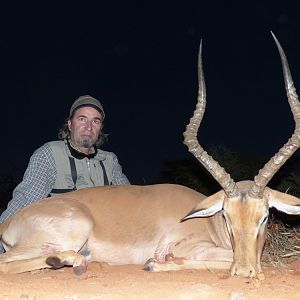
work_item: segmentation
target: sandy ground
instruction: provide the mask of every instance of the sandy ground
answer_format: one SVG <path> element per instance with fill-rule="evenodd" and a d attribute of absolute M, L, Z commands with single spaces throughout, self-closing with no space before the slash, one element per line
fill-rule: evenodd
<path fill-rule="evenodd" d="M 140 266 L 135 265 L 117 266 L 110 266 L 98 263 L 91 263 L 86 273 L 80 276 L 73 275 L 72 268 L 64 268 L 57 270 L 44 270 L 14 275 L 0 275 L 0 299 L 69 299 L 150 299 L 229 299 L 233 300 L 252 299 L 300 299 L 300 259 L 283 268 L 264 267 L 265 280 L 234 277 L 230 277 L 227 271 L 211 270 L 194 270 L 172 271 L 157 273 L 151 273 L 143 271 Z"/>

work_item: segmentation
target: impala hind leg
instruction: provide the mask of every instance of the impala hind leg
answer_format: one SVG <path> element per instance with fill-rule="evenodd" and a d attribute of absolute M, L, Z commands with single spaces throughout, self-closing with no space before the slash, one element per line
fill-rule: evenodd
<path fill-rule="evenodd" d="M 46 268 L 52 268 L 56 269 L 65 266 L 73 266 L 75 275 L 80 275 L 86 271 L 87 263 L 87 259 L 80 254 L 73 251 L 65 251 L 51 256 L 47 255 L 38 256 L 34 257 L 30 257 L 17 260 L 10 260 L 14 255 L 14 248 L 8 252 L 5 253 L 0 256 L 0 273 L 3 274 L 11 273 L 12 274 L 21 273 L 34 270 Z M 30 254 L 27 256 L 31 256 Z M 25 255 L 22 256 L 25 257 Z"/>
<path fill-rule="evenodd" d="M 52 256 L 47 257 L 45 261 L 47 265 L 52 267 L 56 269 L 66 266 L 72 266 L 73 270 L 76 275 L 80 275 L 86 272 L 87 268 L 87 258 L 82 255 L 73 251 L 67 251 L 59 253 L 58 253 Z"/>

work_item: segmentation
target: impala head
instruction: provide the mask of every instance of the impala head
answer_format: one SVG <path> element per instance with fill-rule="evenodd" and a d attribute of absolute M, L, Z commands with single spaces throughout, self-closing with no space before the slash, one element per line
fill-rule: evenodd
<path fill-rule="evenodd" d="M 217 181 L 221 185 L 222 190 L 200 202 L 187 216 L 182 219 L 183 221 L 191 218 L 212 216 L 219 211 L 223 211 L 225 222 L 229 232 L 234 253 L 233 262 L 231 268 L 231 275 L 256 276 L 261 270 L 260 260 L 265 240 L 266 226 L 268 219 L 270 207 L 274 207 L 281 211 L 290 214 L 300 214 L 300 199 L 268 188 L 267 184 L 284 163 L 285 163 L 300 146 L 300 105 L 293 82 L 286 57 L 280 44 L 272 32 L 272 34 L 280 55 L 282 66 L 284 79 L 288 100 L 295 122 L 295 131 L 287 142 L 265 165 L 258 173 L 253 181 L 235 182 L 227 172 L 202 148 L 197 139 L 197 133 L 202 120 L 206 104 L 206 93 L 202 62 L 202 42 L 200 46 L 198 61 L 198 78 L 199 82 L 198 101 L 194 114 L 186 128 L 184 135 L 184 142 L 188 147 L 189 150 L 210 173 Z"/>

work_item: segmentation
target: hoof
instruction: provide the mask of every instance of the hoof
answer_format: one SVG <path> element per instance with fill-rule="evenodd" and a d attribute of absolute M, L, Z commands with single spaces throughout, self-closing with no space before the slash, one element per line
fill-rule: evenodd
<path fill-rule="evenodd" d="M 74 273 L 79 276 L 80 275 L 81 275 L 86 272 L 87 268 L 87 260 L 83 257 L 82 256 L 78 258 L 74 261 L 73 268 Z"/>
<path fill-rule="evenodd" d="M 54 256 L 51 256 L 46 259 L 46 264 L 47 264 L 53 268 L 56 269 L 63 267 L 64 265 L 58 257 Z"/>
<path fill-rule="evenodd" d="M 149 259 L 144 265 L 143 270 L 151 272 L 155 272 L 159 271 L 159 264 L 153 259 Z"/>
<path fill-rule="evenodd" d="M 87 268 L 86 266 L 81 265 L 73 267 L 73 271 L 77 276 L 81 275 L 86 272 Z"/>

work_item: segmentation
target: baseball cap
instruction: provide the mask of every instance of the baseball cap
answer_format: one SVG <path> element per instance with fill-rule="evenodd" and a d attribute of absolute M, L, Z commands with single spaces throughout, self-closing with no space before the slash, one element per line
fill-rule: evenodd
<path fill-rule="evenodd" d="M 89 95 L 83 95 L 85 96 L 81 96 L 75 100 L 70 109 L 69 117 L 71 117 L 76 109 L 83 106 L 90 106 L 94 108 L 100 112 L 102 115 L 104 120 L 105 115 L 104 110 L 102 105 L 98 100 L 93 97 Z"/>

